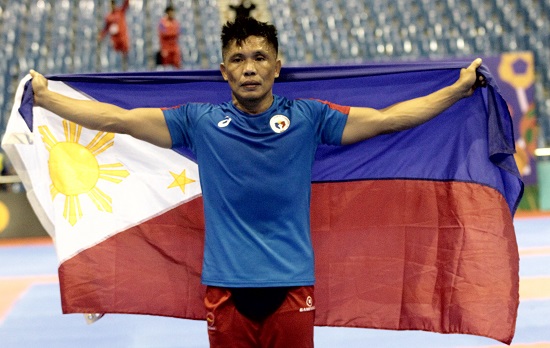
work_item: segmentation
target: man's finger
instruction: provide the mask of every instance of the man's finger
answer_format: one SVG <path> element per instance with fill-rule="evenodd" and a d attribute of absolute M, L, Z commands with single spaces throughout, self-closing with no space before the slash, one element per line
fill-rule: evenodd
<path fill-rule="evenodd" d="M 480 58 L 475 59 L 471 64 L 470 67 L 477 69 L 477 68 L 481 66 L 482 62 L 482 59 Z"/>
<path fill-rule="evenodd" d="M 476 74 L 476 78 L 475 87 L 486 87 L 487 83 L 487 81 L 484 75 L 477 71 Z"/>

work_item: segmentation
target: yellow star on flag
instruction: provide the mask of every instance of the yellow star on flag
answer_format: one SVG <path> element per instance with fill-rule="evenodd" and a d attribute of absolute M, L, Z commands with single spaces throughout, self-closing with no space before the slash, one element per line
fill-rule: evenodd
<path fill-rule="evenodd" d="M 186 171 L 185 169 L 180 173 L 182 174 L 177 174 L 170 171 L 170 173 L 173 177 L 174 178 L 174 182 L 170 184 L 171 185 L 167 188 L 179 187 L 183 191 L 181 192 L 185 193 L 185 186 L 188 184 L 195 182 L 196 181 L 186 176 Z"/>

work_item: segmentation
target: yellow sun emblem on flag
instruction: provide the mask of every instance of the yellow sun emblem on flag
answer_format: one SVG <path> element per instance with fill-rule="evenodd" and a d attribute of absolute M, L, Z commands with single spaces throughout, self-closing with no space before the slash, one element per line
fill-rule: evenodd
<path fill-rule="evenodd" d="M 97 187 L 98 180 L 102 179 L 115 183 L 119 183 L 130 174 L 124 169 L 122 163 L 104 164 L 99 164 L 96 156 L 113 146 L 115 133 L 98 132 L 94 138 L 88 145 L 84 146 L 79 143 L 82 127 L 68 121 L 63 121 L 64 132 L 66 141 L 62 142 L 58 141 L 47 126 L 38 127 L 46 148 L 50 155 L 48 165 L 49 172 L 52 182 L 50 186 L 50 193 L 53 201 L 58 194 L 63 194 L 65 198 L 63 216 L 73 227 L 83 215 L 80 202 L 80 195 L 87 194 L 99 211 L 112 212 L 112 198 Z"/>

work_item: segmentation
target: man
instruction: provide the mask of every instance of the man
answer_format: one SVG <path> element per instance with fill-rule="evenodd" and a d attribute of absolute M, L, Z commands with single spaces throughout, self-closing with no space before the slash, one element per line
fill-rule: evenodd
<path fill-rule="evenodd" d="M 242 0 L 239 5 L 229 5 L 229 9 L 234 11 L 235 13 L 235 19 L 242 17 L 249 17 L 251 16 L 251 12 L 256 9 L 256 5 L 250 1 L 248 0 Z"/>
<path fill-rule="evenodd" d="M 99 44 L 104 39 L 107 34 L 110 34 L 112 43 L 114 50 L 122 54 L 122 67 L 125 72 L 127 69 L 128 63 L 129 41 L 125 13 L 129 6 L 129 0 L 125 0 L 122 6 L 118 7 L 117 8 L 115 0 L 111 0 L 111 11 L 105 18 L 105 24 L 103 30 L 98 35 L 97 40 Z"/>
<path fill-rule="evenodd" d="M 175 18 L 175 8 L 170 4 L 165 10 L 165 14 L 161 19 L 158 26 L 158 31 L 160 46 L 160 64 L 164 66 L 168 66 L 170 65 L 178 69 L 181 68 L 181 53 L 178 40 L 179 40 L 180 30 L 179 22 Z"/>
<path fill-rule="evenodd" d="M 476 70 L 482 63 L 478 58 L 462 71 L 454 84 L 426 96 L 402 102 L 381 110 L 361 107 L 346 107 L 313 100 L 290 100 L 272 93 L 272 87 L 281 70 L 276 28 L 249 17 L 225 25 L 222 30 L 222 59 L 220 69 L 232 92 L 232 100 L 219 105 L 191 103 L 173 109 L 141 108 L 126 110 L 116 106 L 92 101 L 78 101 L 49 91 L 45 77 L 31 70 L 35 104 L 90 129 L 127 134 L 164 148 L 187 146 L 196 155 L 200 171 L 206 226 L 202 281 L 207 287 L 205 302 L 210 343 L 212 347 L 312 347 L 315 306 L 313 289 L 314 281 L 314 263 L 310 235 L 309 211 L 311 183 L 311 169 L 316 149 L 319 143 L 339 145 L 351 144 L 380 134 L 408 129 L 431 119 L 462 98 L 470 96 L 476 87 L 485 81 L 476 79 Z"/>

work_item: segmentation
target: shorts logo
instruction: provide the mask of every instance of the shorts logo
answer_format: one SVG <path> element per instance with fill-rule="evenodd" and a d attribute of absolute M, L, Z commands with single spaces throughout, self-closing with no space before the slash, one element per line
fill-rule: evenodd
<path fill-rule="evenodd" d="M 272 130 L 276 133 L 281 133 L 285 131 L 289 128 L 290 124 L 290 120 L 286 116 L 282 115 L 274 115 L 270 120 L 270 126 Z"/>
<path fill-rule="evenodd" d="M 208 330 L 216 330 L 215 323 L 215 317 L 213 313 L 212 312 L 208 312 L 206 316 L 207 326 L 208 326 Z"/>
<path fill-rule="evenodd" d="M 306 307 L 304 308 L 300 308 L 299 311 L 302 312 L 306 312 L 315 310 L 315 306 L 313 304 L 313 300 L 311 296 L 307 296 L 306 301 L 305 300 Z"/>
<path fill-rule="evenodd" d="M 223 128 L 228 126 L 232 119 L 229 116 L 225 116 L 225 119 L 219 122 L 218 123 L 218 127 Z"/>
<path fill-rule="evenodd" d="M 306 300 L 306 304 L 308 307 L 312 307 L 313 305 L 313 301 L 311 296 L 308 296 Z"/>

